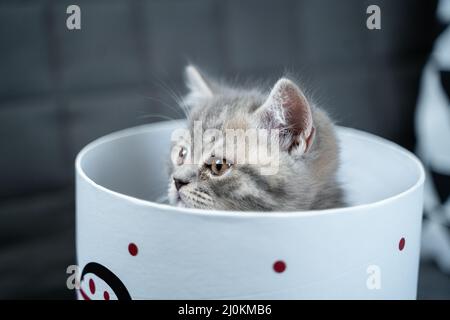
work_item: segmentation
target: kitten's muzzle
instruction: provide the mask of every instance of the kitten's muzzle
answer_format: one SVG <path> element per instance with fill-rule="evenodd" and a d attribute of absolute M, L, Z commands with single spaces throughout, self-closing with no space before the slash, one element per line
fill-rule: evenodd
<path fill-rule="evenodd" d="M 177 191 L 179 191 L 181 187 L 182 187 L 188 184 L 189 182 L 174 178 L 174 183 Z"/>

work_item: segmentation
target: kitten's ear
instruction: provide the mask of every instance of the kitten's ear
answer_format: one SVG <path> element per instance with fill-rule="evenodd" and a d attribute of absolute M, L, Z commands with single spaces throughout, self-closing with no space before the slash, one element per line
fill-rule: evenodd
<path fill-rule="evenodd" d="M 205 79 L 197 69 L 193 65 L 188 65 L 185 69 L 185 79 L 187 87 L 190 91 L 189 96 L 192 98 L 209 98 L 213 96 L 213 93 L 210 86 Z"/>
<path fill-rule="evenodd" d="M 299 148 L 302 152 L 307 152 L 313 143 L 315 131 L 311 108 L 306 98 L 298 86 L 291 81 L 285 78 L 281 78 L 274 86 L 265 102 L 256 112 L 259 126 L 268 129 L 276 129 L 280 130 L 280 144 L 282 149 L 289 151 Z"/>

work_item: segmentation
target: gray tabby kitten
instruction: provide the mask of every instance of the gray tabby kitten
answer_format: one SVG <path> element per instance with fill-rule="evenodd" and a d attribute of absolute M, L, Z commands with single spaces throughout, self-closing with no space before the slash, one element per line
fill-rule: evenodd
<path fill-rule="evenodd" d="M 190 91 L 183 101 L 189 108 L 189 127 L 192 134 L 194 121 L 201 121 L 203 130 L 214 128 L 223 132 L 227 129 L 242 129 L 259 128 L 279 130 L 279 150 L 278 169 L 275 175 L 261 175 L 257 164 L 235 164 L 227 158 L 217 158 L 212 150 L 209 160 L 196 164 L 185 161 L 193 151 L 192 142 L 182 137 L 172 144 L 172 163 L 168 194 L 169 202 L 180 207 L 226 210 L 257 211 L 285 211 L 336 208 L 344 205 L 343 193 L 336 179 L 336 173 L 339 163 L 339 151 L 334 126 L 325 112 L 310 104 L 298 86 L 289 79 L 280 78 L 270 92 L 264 92 L 260 89 L 243 90 L 222 85 L 208 80 L 193 66 L 187 66 L 186 71 L 186 83 Z M 212 144 L 205 144 L 202 149 L 207 155 Z M 256 151 L 247 146 L 247 151 L 251 153 Z"/>

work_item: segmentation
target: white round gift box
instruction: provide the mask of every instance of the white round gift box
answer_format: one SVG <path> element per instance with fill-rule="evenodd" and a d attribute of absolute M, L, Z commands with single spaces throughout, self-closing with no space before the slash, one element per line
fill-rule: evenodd
<path fill-rule="evenodd" d="M 92 299 L 339 299 L 416 299 L 422 213 L 424 173 L 422 166 L 415 156 L 395 144 L 373 135 L 352 129 L 337 128 L 341 147 L 341 165 L 339 176 L 351 207 L 316 211 L 290 212 L 245 212 L 213 211 L 179 208 L 154 201 L 166 193 L 168 182 L 165 166 L 169 158 L 171 132 L 185 124 L 179 121 L 170 121 L 128 129 L 108 135 L 93 142 L 82 150 L 76 160 L 77 231 L 76 236 L 80 286 L 79 298 Z"/>

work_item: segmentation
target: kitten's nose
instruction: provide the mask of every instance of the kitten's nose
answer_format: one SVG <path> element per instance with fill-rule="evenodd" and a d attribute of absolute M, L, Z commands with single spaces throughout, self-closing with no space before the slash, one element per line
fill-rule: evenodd
<path fill-rule="evenodd" d="M 176 186 L 177 191 L 183 186 L 188 184 L 190 182 L 182 181 L 184 180 L 174 178 L 175 188 Z"/>

